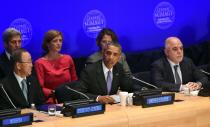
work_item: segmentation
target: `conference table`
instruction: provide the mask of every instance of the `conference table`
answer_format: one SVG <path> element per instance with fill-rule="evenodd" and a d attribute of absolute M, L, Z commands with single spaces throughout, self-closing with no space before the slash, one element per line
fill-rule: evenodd
<path fill-rule="evenodd" d="M 43 120 L 43 122 L 33 122 L 33 124 L 27 127 L 119 127 L 176 127 L 210 127 L 210 97 L 188 96 L 183 94 L 177 93 L 175 95 L 175 100 L 174 104 L 168 105 L 159 106 L 147 108 L 143 108 L 140 106 L 127 106 L 123 107 L 118 104 L 109 105 L 108 103 L 106 106 L 106 110 L 104 114 L 75 118 L 67 117 L 49 116 L 46 114 L 35 111 L 29 109 L 25 109 L 21 112 L 34 112 L 34 120 Z"/>

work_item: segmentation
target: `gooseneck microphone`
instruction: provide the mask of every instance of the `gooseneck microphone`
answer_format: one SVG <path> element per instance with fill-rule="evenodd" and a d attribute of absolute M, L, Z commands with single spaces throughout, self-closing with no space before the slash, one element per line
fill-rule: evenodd
<path fill-rule="evenodd" d="M 12 106 L 16 109 L 17 108 L 12 101 L 5 90 L 2 83 L 1 85 L 0 83 L 0 86 L 2 90 L 6 96 Z"/>
<path fill-rule="evenodd" d="M 148 86 L 152 87 L 156 89 L 160 89 L 158 87 L 149 83 L 135 77 L 136 76 L 131 76 L 131 78 L 139 82 L 146 84 Z"/>
<path fill-rule="evenodd" d="M 210 76 L 210 73 L 202 69 L 200 69 L 201 72 L 209 76 Z"/>
<path fill-rule="evenodd" d="M 65 106 L 76 105 L 87 104 L 95 102 L 94 100 L 89 98 L 88 96 L 83 93 L 73 89 L 66 85 L 65 86 L 67 89 L 76 93 L 83 96 L 84 98 L 85 96 L 85 99 L 81 99 L 75 100 L 64 102 L 64 108 Z"/>
<path fill-rule="evenodd" d="M 86 95 L 83 93 L 73 89 L 66 85 L 65 86 L 67 89 L 72 91 L 76 93 L 81 95 L 87 99 L 90 100 L 90 98 Z"/>

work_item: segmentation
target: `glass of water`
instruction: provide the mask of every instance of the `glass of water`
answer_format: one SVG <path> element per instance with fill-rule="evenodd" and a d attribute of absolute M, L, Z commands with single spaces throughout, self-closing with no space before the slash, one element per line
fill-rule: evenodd
<path fill-rule="evenodd" d="M 188 96 L 190 96 L 191 92 L 190 88 L 186 87 L 184 87 L 184 94 Z"/>
<path fill-rule="evenodd" d="M 56 105 L 49 105 L 48 108 L 48 112 L 49 116 L 55 116 L 56 110 Z"/>

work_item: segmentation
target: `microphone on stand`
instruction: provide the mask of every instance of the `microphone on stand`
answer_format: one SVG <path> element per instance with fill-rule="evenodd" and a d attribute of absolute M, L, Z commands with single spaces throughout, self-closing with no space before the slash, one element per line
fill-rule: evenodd
<path fill-rule="evenodd" d="M 73 89 L 66 85 L 65 86 L 67 89 L 72 91 L 76 93 L 81 95 L 87 99 L 90 100 L 90 99 L 87 95 L 83 93 Z"/>
<path fill-rule="evenodd" d="M 0 84 L 0 86 L 2 90 L 6 96 L 6 97 L 9 101 L 12 106 L 12 107 L 16 109 L 17 108 L 12 101 L 8 95 L 6 91 L 3 86 L 3 84 Z"/>
<path fill-rule="evenodd" d="M 210 73 L 202 69 L 200 69 L 201 72 L 209 76 L 210 76 Z"/>
<path fill-rule="evenodd" d="M 74 104 L 85 103 L 89 103 L 96 102 L 92 99 L 91 99 L 85 94 L 79 91 L 73 89 L 67 85 L 64 86 L 67 88 L 67 89 L 76 93 L 83 96 L 84 98 L 85 96 L 85 99 L 81 99 L 73 101 L 70 101 L 65 104 L 69 105 L 67 104 L 69 103 L 70 104 Z"/>
<path fill-rule="evenodd" d="M 64 85 L 64 86 L 67 90 L 71 90 L 70 91 L 78 94 L 83 96 L 84 98 L 85 96 L 85 99 L 81 99 L 69 101 L 64 102 L 62 111 L 60 112 L 63 114 L 65 115 L 63 116 L 72 116 L 77 112 L 73 110 L 76 110 L 78 107 L 83 106 L 87 107 L 96 101 L 92 100 L 94 99 L 91 99 L 85 94 L 79 91 L 73 89 L 67 85 Z"/>
<path fill-rule="evenodd" d="M 149 83 L 135 77 L 136 76 L 131 76 L 131 78 L 137 81 L 147 85 L 148 86 L 153 87 L 151 88 L 160 89 L 158 87 Z"/>
<path fill-rule="evenodd" d="M 147 89 L 149 88 L 145 89 L 144 87 L 139 91 L 135 91 L 133 95 L 133 104 L 136 105 L 140 105 L 144 102 L 143 101 L 142 97 L 146 96 L 157 95 L 158 95 L 158 96 L 162 94 L 162 89 L 157 87 L 157 86 L 154 85 L 144 81 L 135 77 L 136 76 L 131 76 L 132 79 L 142 83 L 148 86 L 154 88 L 152 89 Z"/>

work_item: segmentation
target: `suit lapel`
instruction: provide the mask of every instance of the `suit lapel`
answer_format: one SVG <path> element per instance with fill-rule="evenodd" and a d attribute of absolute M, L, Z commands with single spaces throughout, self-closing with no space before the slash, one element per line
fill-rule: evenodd
<path fill-rule="evenodd" d="M 10 85 L 13 85 L 11 87 L 13 90 L 13 96 L 14 94 L 17 100 L 20 104 L 26 104 L 27 102 L 23 94 L 22 90 L 19 85 L 17 80 L 14 75 L 13 73 L 12 75 L 12 79 Z"/>
<path fill-rule="evenodd" d="M 107 85 L 105 78 L 102 65 L 102 61 L 100 62 L 98 62 L 97 67 L 97 76 L 96 74 L 97 82 L 98 86 L 99 86 L 104 94 L 107 94 L 107 87 L 106 83 Z"/>
<path fill-rule="evenodd" d="M 31 78 L 27 78 L 27 82 L 28 94 L 28 101 L 29 103 L 32 102 L 33 98 L 32 100 L 33 97 L 32 95 L 33 91 L 33 88 L 31 84 L 32 83 L 31 80 L 32 82 Z"/>
<path fill-rule="evenodd" d="M 113 76 L 112 85 L 110 93 L 115 93 L 116 90 L 114 89 L 118 88 L 119 74 L 117 67 L 118 66 L 114 66 L 113 69 Z"/>
<path fill-rule="evenodd" d="M 13 70 L 11 68 L 12 64 L 10 60 L 9 60 L 5 52 L 2 54 L 1 55 L 1 61 L 3 64 L 2 63 L 3 68 L 2 68 L 4 71 L 5 75 L 6 75 Z"/>
<path fill-rule="evenodd" d="M 171 67 L 170 64 L 166 58 L 164 59 L 165 63 L 165 68 L 167 72 L 166 74 L 169 74 L 168 79 L 169 77 L 169 81 L 175 83 L 174 75 Z"/>
<path fill-rule="evenodd" d="M 184 57 L 183 60 L 180 62 L 180 69 L 182 74 L 182 83 L 186 83 L 186 80 L 185 79 L 188 79 L 186 78 L 187 76 L 186 76 L 187 73 L 186 73 L 188 70 L 187 70 L 188 68 L 185 66 L 185 64 L 184 64 Z M 185 72 L 185 73 L 184 73 Z"/>

